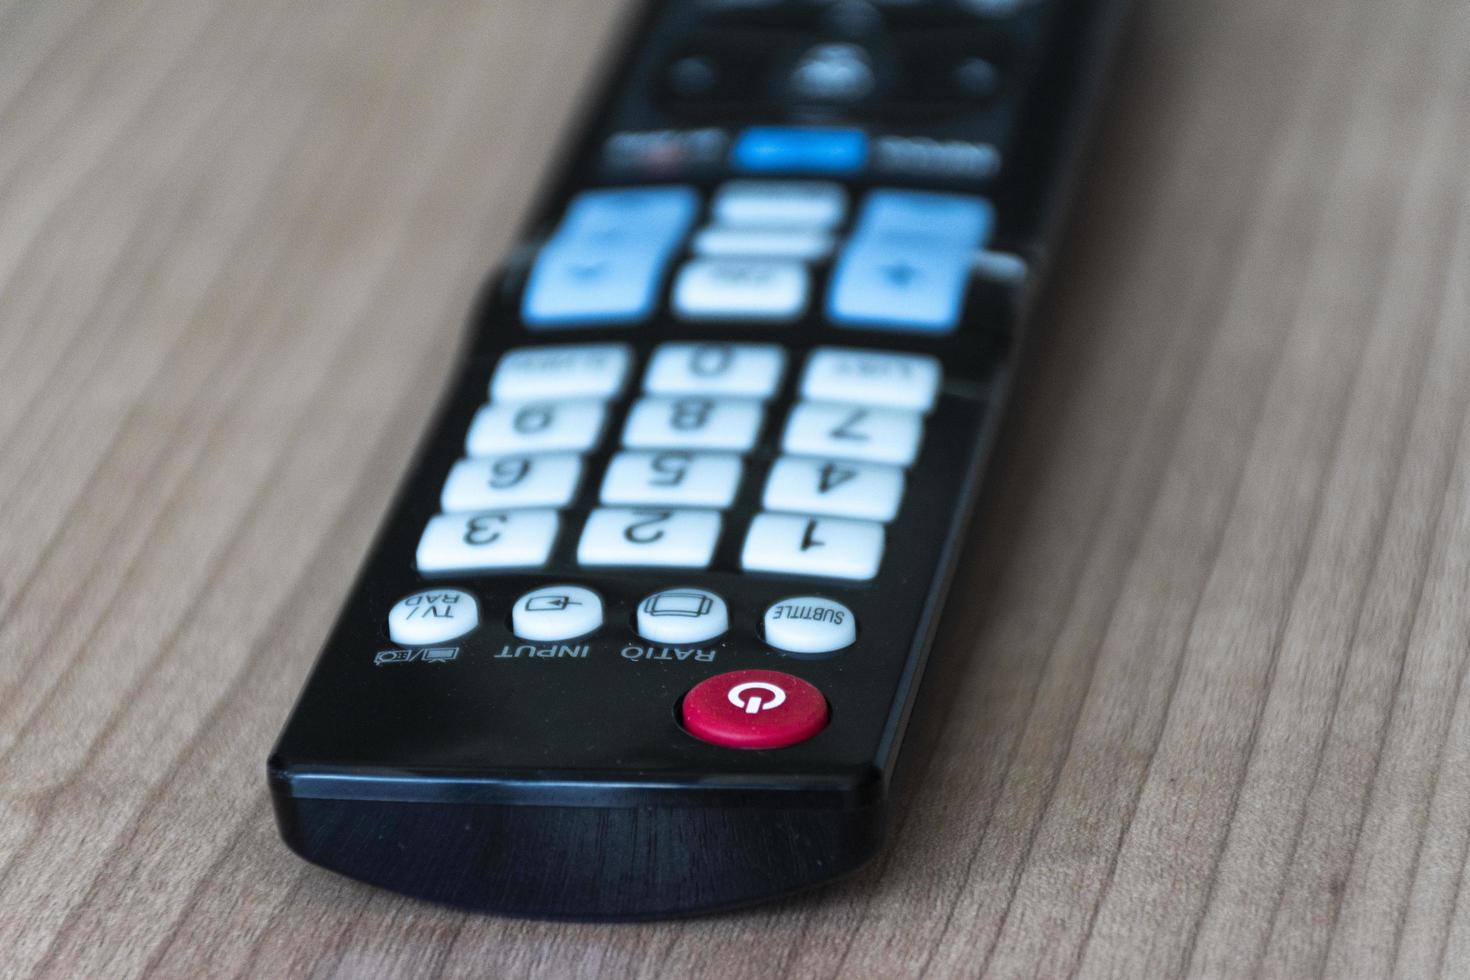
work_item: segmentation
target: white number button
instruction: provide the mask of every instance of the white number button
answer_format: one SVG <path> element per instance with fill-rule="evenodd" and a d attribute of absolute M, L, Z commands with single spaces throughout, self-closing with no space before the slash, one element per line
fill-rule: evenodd
<path fill-rule="evenodd" d="M 693 394 L 767 399 L 775 393 L 784 370 L 786 354 L 779 346 L 766 344 L 699 343 L 668 343 L 656 348 L 644 379 L 645 388 L 650 394 L 661 395 Z"/>
<path fill-rule="evenodd" d="M 474 630 L 478 624 L 478 607 L 475 598 L 467 592 L 453 589 L 423 591 L 405 597 L 393 606 L 388 617 L 389 635 L 393 642 L 406 646 L 420 646 L 446 642 L 463 636 Z"/>
<path fill-rule="evenodd" d="M 523 456 L 505 456 L 459 460 L 452 469 L 441 494 L 441 509 L 446 512 L 527 507 L 563 507 L 570 503 L 576 491 L 582 467 L 581 458 L 573 453 Z"/>
<path fill-rule="evenodd" d="M 922 436 L 922 416 L 917 412 L 849 404 L 805 402 L 795 406 L 788 419 L 782 442 L 783 451 L 791 454 L 833 457 L 906 466 L 915 459 Z"/>
<path fill-rule="evenodd" d="M 689 511 L 642 508 L 600 508 L 590 513 L 578 546 L 577 559 L 582 565 L 597 566 L 616 565 L 706 568 L 712 557 L 721 527 L 720 515 L 710 511 Z"/>
<path fill-rule="evenodd" d="M 881 524 L 855 520 L 761 513 L 753 519 L 743 547 L 741 565 L 744 570 L 859 580 L 871 579 L 877 574 L 884 548 L 884 532 Z"/>
<path fill-rule="evenodd" d="M 793 320 L 804 312 L 808 303 L 809 284 L 807 268 L 798 261 L 767 259 L 731 259 L 699 258 L 687 262 L 680 270 L 672 291 L 672 307 L 676 315 L 685 319 L 745 319 L 775 321 Z"/>
<path fill-rule="evenodd" d="M 482 407 L 475 416 L 466 439 L 466 449 L 469 456 L 488 456 L 513 453 L 562 451 L 581 452 L 592 449 L 599 439 L 605 418 L 605 408 L 601 401 L 583 399 L 579 400 L 495 403 Z"/>
<path fill-rule="evenodd" d="M 721 399 L 689 396 L 685 397 L 646 397 L 635 403 L 630 411 L 623 435 L 623 441 L 629 448 L 683 448 L 737 451 L 747 449 L 755 443 L 763 415 L 763 407 L 758 401 L 747 399 Z"/>
<path fill-rule="evenodd" d="M 801 396 L 809 400 L 848 402 L 927 412 L 932 406 L 938 391 L 941 374 L 938 361 L 930 356 L 868 351 L 843 348 L 819 348 L 808 357 L 801 384 Z"/>
<path fill-rule="evenodd" d="M 559 525 L 558 513 L 550 509 L 491 512 L 436 516 L 430 520 L 420 540 L 416 555 L 417 567 L 422 572 L 466 571 L 503 568 L 532 567 L 544 564 L 549 556 Z"/>
<path fill-rule="evenodd" d="M 683 450 L 627 451 L 618 453 L 610 462 L 601 489 L 601 501 L 605 504 L 660 504 L 693 507 L 726 508 L 732 503 L 741 478 L 743 465 L 739 455 L 724 453 L 700 453 Z"/>
<path fill-rule="evenodd" d="M 550 398 L 613 398 L 622 391 L 631 363 L 630 350 L 623 344 L 590 344 L 515 349 L 507 352 L 498 363 L 490 384 L 490 397 L 496 401 L 521 401 Z"/>
<path fill-rule="evenodd" d="M 534 641 L 551 642 L 569 639 L 587 634 L 599 628 L 603 621 L 603 605 L 600 597 L 594 592 L 583 587 L 571 585 L 556 585 L 534 590 L 521 596 L 512 608 L 512 630 L 518 638 Z"/>
<path fill-rule="evenodd" d="M 773 466 L 764 489 L 763 507 L 767 510 L 848 517 L 885 522 L 891 521 L 897 513 L 904 489 L 904 475 L 899 466 L 806 458 L 782 457 Z"/>

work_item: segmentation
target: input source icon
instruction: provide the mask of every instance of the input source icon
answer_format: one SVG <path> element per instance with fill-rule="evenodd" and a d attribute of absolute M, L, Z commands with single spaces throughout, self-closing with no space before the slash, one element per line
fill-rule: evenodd
<path fill-rule="evenodd" d="M 713 604 L 710 596 L 697 592 L 666 591 L 656 594 L 645 601 L 643 609 L 647 615 L 656 617 L 673 616 L 695 618 L 706 615 L 711 611 Z"/>
<path fill-rule="evenodd" d="M 562 611 L 573 605 L 581 605 L 582 603 L 565 594 L 534 595 L 525 603 L 526 612 L 537 612 Z"/>

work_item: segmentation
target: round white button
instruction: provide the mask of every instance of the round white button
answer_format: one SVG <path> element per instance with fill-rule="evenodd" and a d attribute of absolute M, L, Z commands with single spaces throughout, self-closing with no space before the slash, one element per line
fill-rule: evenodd
<path fill-rule="evenodd" d="M 824 654 L 839 650 L 852 644 L 856 638 L 856 618 L 848 607 L 836 601 L 816 596 L 798 596 L 777 601 L 766 610 L 763 621 L 765 639 L 768 644 L 781 650 L 798 655 Z"/>
<path fill-rule="evenodd" d="M 637 615 L 637 630 L 642 637 L 656 643 L 679 644 L 697 643 L 719 636 L 729 629 L 728 607 L 721 597 L 706 590 L 691 588 L 679 588 L 661 591 L 648 596 L 639 605 Z"/>
<path fill-rule="evenodd" d="M 454 589 L 435 589 L 415 593 L 402 599 L 391 608 L 388 618 L 389 634 L 393 642 L 408 646 L 418 646 L 442 643 L 466 635 L 479 625 L 478 603 L 472 594 Z"/>
<path fill-rule="evenodd" d="M 512 608 L 512 629 L 516 636 L 530 641 L 556 641 L 569 639 L 589 633 L 601 626 L 603 621 L 603 606 L 600 597 L 589 589 L 572 585 L 556 585 L 533 590 L 520 597 Z"/>

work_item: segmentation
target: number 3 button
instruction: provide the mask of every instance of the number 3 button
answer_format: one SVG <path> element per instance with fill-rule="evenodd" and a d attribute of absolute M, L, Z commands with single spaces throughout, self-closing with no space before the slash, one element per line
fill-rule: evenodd
<path fill-rule="evenodd" d="M 720 514 L 706 511 L 641 508 L 600 508 L 590 513 L 578 546 L 577 559 L 583 565 L 608 566 L 708 567 L 722 526 Z"/>
<path fill-rule="evenodd" d="M 556 511 L 536 509 L 504 512 L 486 512 L 437 516 L 430 520 L 419 542 L 416 558 L 418 568 L 422 573 L 538 566 L 546 562 L 557 533 L 559 519 Z"/>

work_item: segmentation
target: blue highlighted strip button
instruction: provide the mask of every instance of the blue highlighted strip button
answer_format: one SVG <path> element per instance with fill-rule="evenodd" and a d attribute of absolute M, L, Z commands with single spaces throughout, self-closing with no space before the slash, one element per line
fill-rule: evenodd
<path fill-rule="evenodd" d="M 768 126 L 747 128 L 738 136 L 732 152 L 732 166 L 739 171 L 756 173 L 850 174 L 861 170 L 867 162 L 868 146 L 866 135 L 860 130 L 852 129 Z"/>

